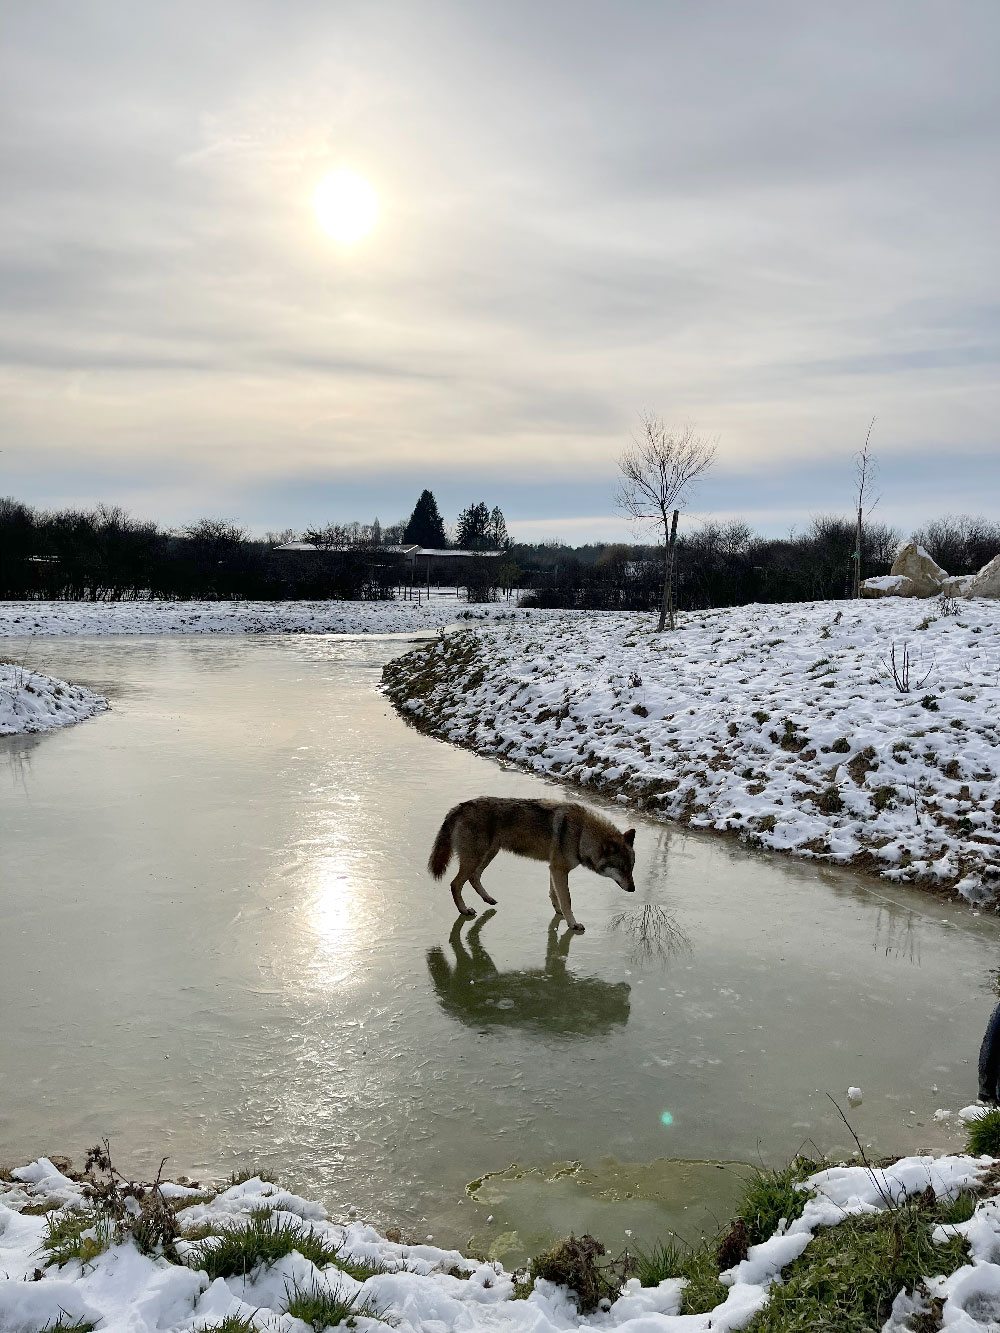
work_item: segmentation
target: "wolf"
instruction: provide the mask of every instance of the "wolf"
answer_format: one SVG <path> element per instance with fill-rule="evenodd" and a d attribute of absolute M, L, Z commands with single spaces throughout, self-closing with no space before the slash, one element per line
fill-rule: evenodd
<path fill-rule="evenodd" d="M 482 886 L 481 875 L 500 850 L 549 863 L 550 881 L 549 896 L 555 911 L 573 931 L 581 932 L 586 928 L 574 918 L 568 883 L 568 873 L 579 864 L 616 882 L 625 892 L 635 892 L 633 877 L 635 828 L 623 833 L 603 817 L 575 803 L 550 800 L 479 797 L 458 804 L 447 813 L 434 842 L 427 867 L 433 878 L 441 880 L 453 855 L 458 856 L 458 871 L 450 886 L 456 907 L 463 916 L 472 917 L 476 911 L 465 904 L 461 890 L 467 881 L 488 905 L 497 903 Z"/>

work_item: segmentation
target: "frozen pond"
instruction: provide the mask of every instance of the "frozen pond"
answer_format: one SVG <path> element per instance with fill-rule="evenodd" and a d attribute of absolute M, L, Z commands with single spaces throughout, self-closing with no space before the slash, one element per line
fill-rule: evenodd
<path fill-rule="evenodd" d="M 383 661 L 408 647 L 405 640 L 288 637 L 35 640 L 29 665 L 106 692 L 114 711 L 56 734 L 0 740 L 0 1161 L 83 1150 L 105 1134 L 128 1170 L 147 1171 L 169 1153 L 173 1170 L 216 1176 L 253 1162 L 337 1207 L 351 1201 L 373 1220 L 513 1258 L 553 1232 L 591 1227 L 613 1246 L 626 1226 L 648 1237 L 671 1226 L 693 1235 L 709 1213 L 725 1216 L 736 1180 L 719 1162 L 783 1162 L 798 1150 L 847 1153 L 854 1145 L 827 1096 L 860 1084 L 865 1098 L 850 1120 L 874 1153 L 952 1146 L 958 1139 L 932 1115 L 974 1099 L 978 1045 L 993 1001 L 999 923 L 925 896 L 640 820 L 634 897 L 580 869 L 570 882 L 586 935 L 569 938 L 552 930 L 545 866 L 500 856 L 485 876 L 500 908 L 458 928 L 450 896 L 424 869 L 435 830 L 450 805 L 473 794 L 550 794 L 558 788 L 420 736 L 401 722 L 376 690 Z M 25 645 L 0 642 L 0 651 L 20 657 Z"/>

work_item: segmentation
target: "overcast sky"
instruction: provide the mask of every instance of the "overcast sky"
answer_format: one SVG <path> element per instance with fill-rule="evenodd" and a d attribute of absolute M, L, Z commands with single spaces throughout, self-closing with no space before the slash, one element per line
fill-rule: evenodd
<path fill-rule="evenodd" d="M 613 506 L 615 460 L 644 408 L 719 439 L 719 462 L 690 507 L 779 531 L 851 505 L 851 457 L 874 414 L 883 516 L 905 528 L 933 513 L 1000 511 L 997 366 L 1000 348 L 999 6 L 995 0 L 881 3 L 567 3 L 290 0 L 4 0 L 0 28 L 0 490 L 44 507 L 111 501 L 170 525 L 213 514 L 265 530 L 356 518 L 396 520 L 429 485 L 449 520 L 470 500 L 502 505 L 515 535 L 595 540 L 628 532 Z M 344 166 L 372 182 L 382 211 L 371 235 L 347 249 L 320 230 L 310 202 L 318 180 Z"/>

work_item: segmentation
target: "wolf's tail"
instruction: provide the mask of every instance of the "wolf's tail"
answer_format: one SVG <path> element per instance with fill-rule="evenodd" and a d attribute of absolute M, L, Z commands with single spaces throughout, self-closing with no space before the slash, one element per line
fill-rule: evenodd
<path fill-rule="evenodd" d="M 440 879 L 444 874 L 452 855 L 452 831 L 459 814 L 460 807 L 454 807 L 446 816 L 436 836 L 428 862 L 428 870 L 434 879 Z"/>

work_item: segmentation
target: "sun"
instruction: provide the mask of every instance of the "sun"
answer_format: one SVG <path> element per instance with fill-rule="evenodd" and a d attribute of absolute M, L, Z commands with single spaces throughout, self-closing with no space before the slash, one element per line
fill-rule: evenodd
<path fill-rule="evenodd" d="M 367 235 L 375 224 L 378 214 L 378 199 L 370 184 L 361 176 L 349 171 L 338 170 L 324 177 L 317 186 L 313 198 L 314 210 L 320 225 L 330 238 L 342 244 L 353 244 Z"/>

